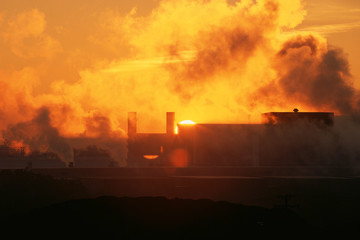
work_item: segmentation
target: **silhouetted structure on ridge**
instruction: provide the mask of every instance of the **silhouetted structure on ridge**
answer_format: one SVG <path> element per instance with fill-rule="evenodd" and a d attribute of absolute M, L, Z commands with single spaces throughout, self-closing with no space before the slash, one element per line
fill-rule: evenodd
<path fill-rule="evenodd" d="M 176 144 L 175 125 L 175 112 L 167 112 L 166 117 L 166 133 L 137 133 L 137 118 L 135 112 L 131 112 L 128 116 L 128 166 L 164 166 L 169 165 L 169 155 L 174 148 Z"/>
<path fill-rule="evenodd" d="M 48 168 L 61 168 L 65 167 L 65 165 L 57 154 L 49 151 L 45 152 L 33 151 L 27 154 L 25 152 L 25 147 L 12 147 L 5 141 L 4 145 L 0 145 L 0 168 L 6 168 L 25 169 L 29 170 L 33 168 L 39 168 L 37 167 Z"/>
<path fill-rule="evenodd" d="M 303 166 L 342 166 L 347 158 L 342 151 L 331 146 L 325 146 L 325 150 L 320 151 L 317 145 L 325 137 L 331 136 L 329 132 L 334 123 L 334 112 L 299 112 L 297 108 L 292 112 L 274 112 L 262 113 L 262 124 L 217 124 L 213 123 L 181 124 L 175 124 L 175 112 L 166 112 L 166 133 L 137 133 L 137 117 L 136 112 L 128 112 L 128 138 L 127 167 L 221 167 L 242 166 L 246 167 Z M 98 168 L 119 167 L 112 157 L 109 151 L 93 146 L 89 146 L 84 149 L 73 149 L 73 160 L 66 165 L 56 153 L 34 151 L 25 155 L 25 148 L 13 148 L 5 144 L 0 146 L 0 168 L 62 168 L 66 167 L 87 168 Z M 324 144 L 331 144 L 332 139 Z"/>
<path fill-rule="evenodd" d="M 159 166 L 189 167 L 238 166 L 250 166 L 254 167 L 263 166 L 279 166 L 309 164 L 309 160 L 306 160 L 304 154 L 308 152 L 312 153 L 315 146 L 303 144 L 300 138 L 298 144 L 302 146 L 299 149 L 294 142 L 290 144 L 285 138 L 295 133 L 296 127 L 305 127 L 300 123 L 309 123 L 309 129 L 304 128 L 302 135 L 312 134 L 312 127 L 321 128 L 325 130 L 334 124 L 334 113 L 326 112 L 300 112 L 296 109 L 292 112 L 271 112 L 262 114 L 262 124 L 177 124 L 177 133 L 175 133 L 174 120 L 176 115 L 172 112 L 167 114 L 167 133 L 157 133 L 151 134 L 137 133 L 136 126 L 136 112 L 129 113 L 128 136 L 128 166 L 144 167 Z M 320 163 L 314 161 L 314 165 Z"/>
<path fill-rule="evenodd" d="M 330 126 L 334 124 L 334 113 L 332 112 L 299 112 L 299 110 L 295 108 L 293 112 L 275 112 L 263 113 L 261 116 L 263 125 L 264 124 L 285 124 L 297 122 L 304 120 L 320 125 L 325 125 Z"/>
<path fill-rule="evenodd" d="M 70 167 L 89 168 L 93 168 L 104 167 L 102 168 L 111 167 L 116 167 L 117 165 L 109 152 L 94 145 L 90 145 L 83 149 L 73 149 L 74 159 L 73 165 Z"/>

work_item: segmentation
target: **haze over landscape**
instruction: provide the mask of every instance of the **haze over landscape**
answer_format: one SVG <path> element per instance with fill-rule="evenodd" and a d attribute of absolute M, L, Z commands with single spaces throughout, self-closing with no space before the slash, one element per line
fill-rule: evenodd
<path fill-rule="evenodd" d="M 169 237 L 241 235 L 245 232 L 267 237 L 275 233 L 305 235 L 313 230 L 319 233 L 358 229 L 359 223 L 360 130 L 360 0 L 106 0 L 49 1 L 45 0 L 0 0 L 0 225 L 2 230 L 25 229 L 32 231 L 40 226 L 66 234 L 69 229 L 92 235 L 93 232 L 110 233 L 120 236 L 165 236 Z"/>
<path fill-rule="evenodd" d="M 294 106 L 303 111 L 333 111 L 337 115 L 359 113 L 359 48 L 356 42 L 359 35 L 359 3 L 355 1 L 299 1 L 268 0 L 264 1 L 106 1 L 64 1 L 57 3 L 46 1 L 1 1 L 0 14 L 0 78 L 1 90 L 0 125 L 3 139 L 9 140 L 13 146 L 23 146 L 28 150 L 53 151 L 59 154 L 64 161 L 70 161 L 73 147 L 84 147 L 94 145 L 109 149 L 119 146 L 112 154 L 120 163 L 124 165 L 127 115 L 129 111 L 139 111 L 139 123 L 138 128 L 140 132 L 164 132 L 164 111 L 174 111 L 178 122 L 188 118 L 196 122 L 260 123 L 260 113 L 271 111 L 291 111 Z"/>

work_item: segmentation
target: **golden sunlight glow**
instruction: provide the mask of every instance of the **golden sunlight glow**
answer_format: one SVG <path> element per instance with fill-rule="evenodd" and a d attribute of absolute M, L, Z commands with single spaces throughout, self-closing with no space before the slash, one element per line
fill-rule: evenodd
<path fill-rule="evenodd" d="M 109 73 L 127 72 L 136 71 L 163 66 L 165 64 L 172 64 L 188 62 L 193 61 L 196 55 L 196 51 L 194 50 L 189 50 L 187 51 L 179 51 L 177 54 L 177 58 L 172 58 L 172 56 L 162 56 L 158 57 L 141 59 L 124 61 L 119 62 L 112 64 L 115 65 L 101 71 Z"/>
<path fill-rule="evenodd" d="M 184 120 L 179 123 L 180 124 L 184 125 L 187 124 L 196 124 L 194 121 L 190 120 Z"/>
<path fill-rule="evenodd" d="M 13 147 L 24 147 L 27 154 L 31 152 L 30 146 L 56 152 L 65 163 L 73 161 L 73 149 L 94 145 L 109 151 L 120 166 L 127 166 L 127 111 L 141 112 L 137 132 L 165 132 L 164 123 L 160 118 L 165 111 L 176 112 L 177 126 L 169 135 L 197 127 L 192 120 L 177 121 L 183 119 L 191 118 L 200 123 L 261 123 L 261 113 L 273 111 L 288 111 L 293 106 L 298 106 L 305 111 L 332 111 L 346 114 L 352 111 L 358 112 L 360 80 L 360 54 L 358 41 L 360 34 L 360 0 L 317 0 L 313 3 L 309 0 L 227 0 L 108 1 L 94 0 L 63 1 L 62 5 L 53 1 L 1 1 L 0 18 L 0 102 L 5 104 L 0 104 L 0 145 L 2 139 L 8 139 Z M 186 166 L 191 154 L 182 149 L 173 154 L 173 166 Z M 155 152 L 148 152 L 144 159 L 158 159 L 169 153 L 168 145 L 164 145 Z M 328 43 L 340 44 L 344 51 L 330 47 Z M 351 6 L 342 2 L 354 2 Z M 79 11 L 85 5 L 87 11 Z M 355 74 L 353 78 L 349 66 Z"/>

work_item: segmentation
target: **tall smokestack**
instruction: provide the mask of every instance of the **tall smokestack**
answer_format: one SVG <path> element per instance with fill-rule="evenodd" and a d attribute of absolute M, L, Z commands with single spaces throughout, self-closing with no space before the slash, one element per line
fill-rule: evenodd
<path fill-rule="evenodd" d="M 173 112 L 167 112 L 166 115 L 166 133 L 169 134 L 175 134 L 175 113 Z"/>
<path fill-rule="evenodd" d="M 136 112 L 128 112 L 128 136 L 135 135 L 137 132 L 137 123 Z"/>

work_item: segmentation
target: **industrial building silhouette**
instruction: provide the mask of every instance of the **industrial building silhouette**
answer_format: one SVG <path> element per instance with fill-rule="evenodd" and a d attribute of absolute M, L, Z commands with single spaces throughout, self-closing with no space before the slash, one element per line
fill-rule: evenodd
<path fill-rule="evenodd" d="M 241 166 L 245 167 L 290 166 L 332 166 L 344 163 L 341 151 L 334 151 L 334 154 L 329 154 L 324 157 L 322 152 L 317 150 L 316 139 L 328 134 L 334 123 L 334 112 L 300 112 L 296 109 L 292 112 L 270 112 L 262 114 L 262 122 L 258 124 L 217 124 L 211 123 L 175 124 L 175 112 L 166 112 L 166 133 L 137 133 L 137 113 L 133 112 L 128 112 L 127 167 L 177 167 L 181 168 L 190 167 L 224 167 Z M 13 148 L 8 144 L 0 145 L 0 168 L 66 168 L 65 164 L 55 153 L 49 152 L 42 153 L 34 151 L 25 156 L 24 148 Z M 89 146 L 85 149 L 74 149 L 73 162 L 68 163 L 67 167 L 86 168 L 106 168 L 119 166 L 108 151 L 95 146 Z"/>
<path fill-rule="evenodd" d="M 166 133 L 138 133 L 136 112 L 132 112 L 128 113 L 128 156 L 127 163 L 129 167 L 152 167 L 161 166 L 184 167 L 241 166 L 272 166 L 291 165 L 302 164 L 304 155 L 309 149 L 305 147 L 299 150 L 299 154 L 296 153 L 296 146 L 288 146 L 286 142 L 283 144 L 276 144 L 282 142 L 286 135 L 291 135 L 293 130 L 299 127 L 303 127 L 303 131 L 309 131 L 310 135 L 313 127 L 315 127 L 325 131 L 334 124 L 334 113 L 330 112 L 300 112 L 296 109 L 292 112 L 271 112 L 262 114 L 262 124 L 177 124 L 177 133 L 175 133 L 175 112 L 166 112 Z M 295 151 L 289 159 L 288 151 Z M 286 154 L 278 154 L 276 153 L 286 152 Z M 310 128 L 304 128 L 306 124 Z M 281 131 L 281 137 L 277 133 Z"/>

